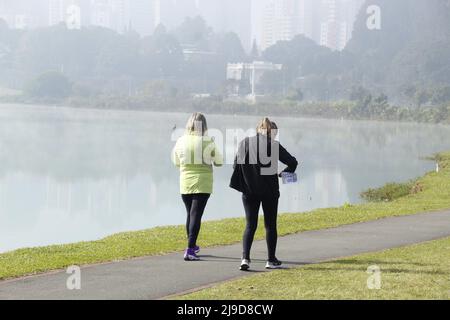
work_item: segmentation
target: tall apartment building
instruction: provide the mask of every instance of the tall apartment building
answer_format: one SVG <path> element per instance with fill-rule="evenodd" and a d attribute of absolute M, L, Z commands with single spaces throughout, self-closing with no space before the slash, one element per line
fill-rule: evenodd
<path fill-rule="evenodd" d="M 319 43 L 324 46 L 326 46 L 334 50 L 343 50 L 350 39 L 352 35 L 354 22 L 359 9 L 360 9 L 363 2 L 362 0 L 321 0 L 321 10 L 320 39 Z"/>
<path fill-rule="evenodd" d="M 154 29 L 155 4 L 155 0 L 48 0 L 48 24 L 53 25 L 65 22 L 69 26 L 79 11 L 80 17 L 80 21 L 79 26 L 85 26 L 92 25 L 111 29 L 117 32 L 122 33 L 130 29 L 133 29 L 143 36 L 152 34 Z"/>
<path fill-rule="evenodd" d="M 352 34 L 354 21 L 357 13 L 364 1 L 365 0 L 253 0 L 254 5 L 252 15 L 252 39 L 256 39 L 259 45 L 263 50 L 281 40 L 290 40 L 297 35 L 303 35 L 313 40 L 317 43 L 331 48 L 335 50 L 342 50 L 350 39 Z"/>
<path fill-rule="evenodd" d="M 98 26 L 106 28 L 112 29 L 120 33 L 125 31 L 128 27 L 129 23 L 129 16 L 127 2 L 124 0 L 90 0 L 90 8 L 91 12 L 90 19 L 90 25 Z"/>
<path fill-rule="evenodd" d="M 318 40 L 320 37 L 320 29 L 318 21 L 320 16 L 320 12 L 317 5 L 317 0 L 298 0 L 298 33 L 316 41 L 319 42 Z"/>
<path fill-rule="evenodd" d="M 155 18 L 154 23 L 156 25 L 163 24 L 167 29 L 172 29 L 180 25 L 184 21 L 186 17 L 193 17 L 199 15 L 198 4 L 198 0 L 154 0 L 155 14 L 154 13 Z"/>
<path fill-rule="evenodd" d="M 124 11 L 128 10 L 128 14 L 127 19 L 124 24 L 129 24 L 129 27 L 140 34 L 142 36 L 147 36 L 153 34 L 154 30 L 156 26 L 156 0 L 125 0 L 127 1 L 122 1 L 124 6 Z"/>
<path fill-rule="evenodd" d="M 84 26 L 89 25 L 90 21 L 90 6 L 89 0 L 47 0 L 47 25 L 49 26 L 56 25 L 61 23 L 65 23 L 68 28 L 74 29 L 78 29 Z"/>
<path fill-rule="evenodd" d="M 266 4 L 263 12 L 262 21 L 262 33 L 261 48 L 264 50 L 273 45 L 279 41 L 290 40 L 299 32 L 299 4 L 297 0 L 273 0 Z"/>
<path fill-rule="evenodd" d="M 64 23 L 70 28 L 78 28 L 91 25 L 109 28 L 121 33 L 131 28 L 135 30 L 143 36 L 148 35 L 153 33 L 155 25 L 155 4 L 156 0 L 31 0 L 0 0 L 0 17 L 7 21 L 8 25 L 13 28 L 31 28 L 41 26 L 50 26 Z"/>
<path fill-rule="evenodd" d="M 35 28 L 36 27 L 46 25 L 46 21 L 45 17 L 46 15 L 44 3 L 49 0 L 35 0 L 36 8 L 31 7 L 27 0 L 0 0 L 0 18 L 6 22 L 10 28 L 21 29 Z"/>
<path fill-rule="evenodd" d="M 351 36 L 356 14 L 364 0 L 33 0 L 30 5 L 30 0 L 0 0 L 0 17 L 7 21 L 10 27 L 23 29 L 65 23 L 72 28 L 93 25 L 109 28 L 121 33 L 131 28 L 143 36 L 152 34 L 156 26 L 162 22 L 169 30 L 179 26 L 186 17 L 203 16 L 208 24 L 217 32 L 234 32 L 239 35 L 245 48 L 249 50 L 254 40 L 258 42 L 259 48 L 263 50 L 281 40 L 290 40 L 298 34 L 303 34 L 321 44 L 336 50 L 342 50 Z"/>
<path fill-rule="evenodd" d="M 63 0 L 49 0 L 48 9 L 48 22 L 49 26 L 58 24 L 64 21 L 65 19 L 65 1 Z"/>
<path fill-rule="evenodd" d="M 112 28 L 112 8 L 109 0 L 91 0 L 91 24 L 97 26 L 108 28 Z"/>
<path fill-rule="evenodd" d="M 250 49 L 251 45 L 251 0 L 154 0 L 154 26 L 162 24 L 169 30 L 177 27 L 188 17 L 202 16 L 206 22 L 208 26 L 212 27 L 215 32 L 234 32 L 239 35 L 245 48 Z"/>

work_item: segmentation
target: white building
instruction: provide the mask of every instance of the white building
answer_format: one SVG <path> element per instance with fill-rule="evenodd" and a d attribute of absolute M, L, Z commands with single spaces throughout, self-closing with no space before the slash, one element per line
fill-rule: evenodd
<path fill-rule="evenodd" d="M 272 71 L 278 71 L 282 69 L 282 64 L 274 64 L 270 62 L 259 61 L 255 61 L 252 63 L 229 63 L 227 66 L 227 80 L 231 80 L 236 82 L 236 85 L 234 89 L 234 94 L 240 94 L 240 86 L 244 83 L 249 85 L 250 91 L 250 95 L 253 97 L 258 96 L 257 87 L 261 79 L 265 72 Z"/>

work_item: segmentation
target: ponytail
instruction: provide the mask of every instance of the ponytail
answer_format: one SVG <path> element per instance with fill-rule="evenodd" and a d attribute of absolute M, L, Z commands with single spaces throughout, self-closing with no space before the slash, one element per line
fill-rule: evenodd
<path fill-rule="evenodd" d="M 261 121 L 257 128 L 257 133 L 263 135 L 265 135 L 269 137 L 271 136 L 271 131 L 274 130 L 278 129 L 277 125 L 273 122 L 267 117 L 264 117 Z"/>

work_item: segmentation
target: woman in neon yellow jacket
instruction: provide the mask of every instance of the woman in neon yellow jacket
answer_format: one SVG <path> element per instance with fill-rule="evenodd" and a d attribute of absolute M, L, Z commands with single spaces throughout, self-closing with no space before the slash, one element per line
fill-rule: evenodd
<path fill-rule="evenodd" d="M 201 220 L 208 200 L 213 191 L 213 166 L 222 166 L 223 159 L 212 138 L 207 135 L 207 124 L 205 116 L 199 113 L 195 113 L 189 118 L 186 128 L 186 132 L 183 136 L 179 138 L 172 153 L 173 161 L 180 170 L 180 192 L 187 211 L 186 231 L 188 238 L 188 247 L 185 252 L 184 257 L 185 261 L 195 261 L 199 260 L 198 254 L 201 249 L 197 245 L 197 240 L 201 225 Z"/>

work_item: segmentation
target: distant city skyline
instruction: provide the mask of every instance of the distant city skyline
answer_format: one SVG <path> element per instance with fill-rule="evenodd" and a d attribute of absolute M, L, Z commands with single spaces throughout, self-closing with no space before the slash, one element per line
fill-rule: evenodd
<path fill-rule="evenodd" d="M 297 35 L 303 35 L 314 40 L 318 44 L 326 46 L 334 50 L 342 50 L 351 37 L 355 17 L 364 0 L 0 0 L 0 19 L 4 19 L 11 28 L 27 29 L 64 23 L 70 28 L 78 28 L 91 25 L 109 28 L 121 33 L 131 29 L 143 36 L 151 35 L 159 24 L 165 25 L 167 29 L 172 30 L 183 22 L 186 17 L 202 16 L 215 32 L 234 32 L 238 34 L 245 49 L 249 51 L 256 40 L 259 50 L 264 50 L 279 41 L 290 40 Z"/>

